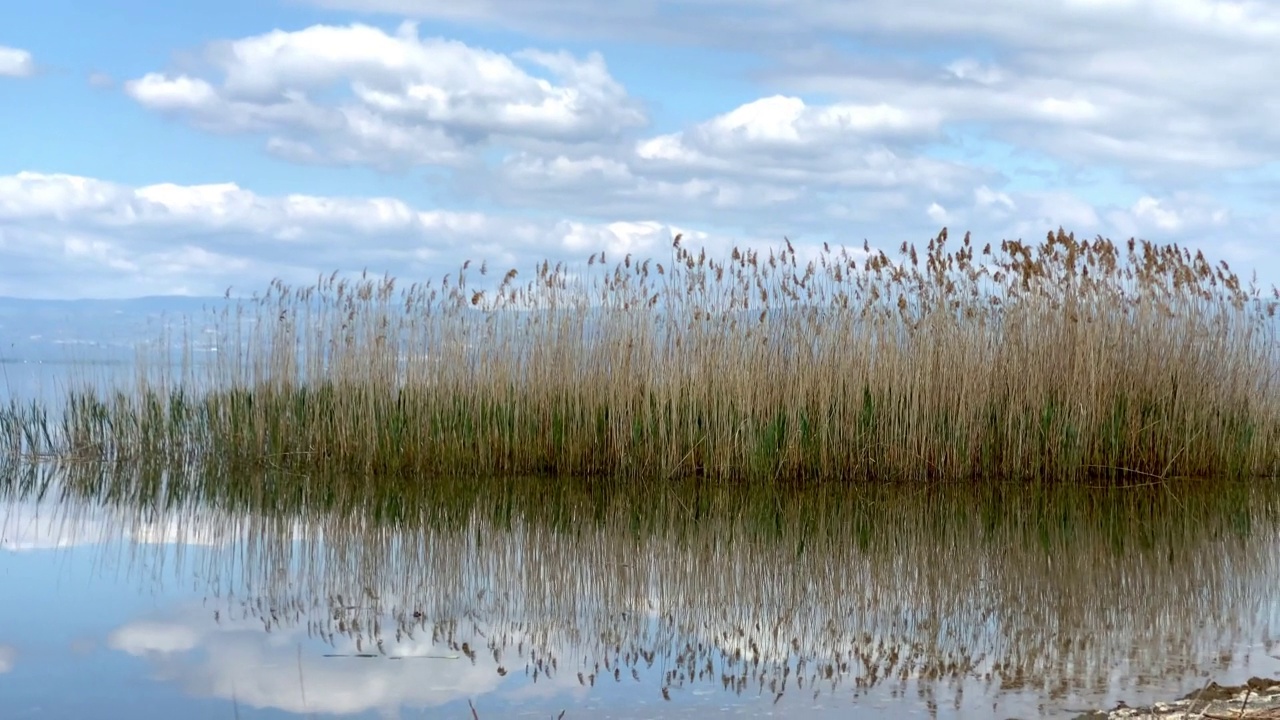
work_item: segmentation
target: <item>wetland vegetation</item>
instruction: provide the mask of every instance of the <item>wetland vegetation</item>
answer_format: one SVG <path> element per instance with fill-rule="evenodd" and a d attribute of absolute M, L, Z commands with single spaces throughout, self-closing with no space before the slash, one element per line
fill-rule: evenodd
<path fill-rule="evenodd" d="M 526 282 L 515 268 L 502 274 L 470 263 L 437 281 L 400 287 L 393 278 L 338 280 L 336 274 L 304 289 L 276 283 L 262 297 L 228 306 L 211 318 L 207 334 L 196 324 L 140 357 L 136 383 L 113 390 L 72 387 L 61 415 L 38 403 L 11 402 L 0 413 L 0 430 L 9 458 L 220 464 L 227 472 L 286 471 L 394 478 L 452 475 L 599 476 L 659 479 L 700 476 L 723 480 L 1133 480 L 1170 477 L 1274 477 L 1280 469 L 1280 352 L 1274 319 L 1280 292 L 1244 285 L 1228 266 L 1174 245 L 1077 239 L 1060 230 L 1036 245 L 1007 240 L 998 247 L 948 239 L 945 229 L 922 250 L 904 242 L 896 259 L 881 251 L 830 249 L 804 260 L 789 242 L 781 253 L 734 250 L 723 260 L 675 244 L 670 260 L 591 257 L 583 268 L 543 262 Z M 215 340 L 212 360 L 194 361 L 206 334 Z"/>
<path fill-rule="evenodd" d="M 262 662 L 289 670 L 236 678 L 264 693 L 260 704 L 310 713 L 325 691 L 349 695 L 347 671 L 331 675 L 322 663 L 427 658 L 467 663 L 458 687 L 542 682 L 603 698 L 594 688 L 632 683 L 655 702 L 695 707 L 705 685 L 732 704 L 845 714 L 850 694 L 873 704 L 915 697 L 934 713 L 979 714 L 1015 707 L 1023 716 L 1169 697 L 1261 668 L 1274 675 L 1280 597 L 1276 478 L 1280 473 L 1280 290 L 1263 291 L 1187 248 L 1050 233 L 1042 244 L 955 242 L 944 231 L 921 249 L 904 243 L 897 254 L 829 248 L 805 258 L 790 244 L 773 254 L 735 248 L 719 260 L 674 243 L 670 259 L 591 256 L 583 266 L 544 263 L 525 274 L 469 264 L 433 283 L 329 276 L 304 289 L 275 283 L 259 298 L 228 302 L 141 347 L 131 380 L 103 383 L 72 377 L 61 402 L 14 398 L 0 408 L 0 493 L 14 511 L 60 524 L 57 533 L 101 532 L 100 547 L 127 535 L 130 566 L 142 576 L 200 578 L 214 623 L 235 622 L 297 641 L 297 657 Z M 326 678 L 290 704 L 306 673 Z M 147 657 L 177 652 L 164 646 L 139 649 Z M 170 630 L 185 639 L 205 636 L 186 626 Z"/>

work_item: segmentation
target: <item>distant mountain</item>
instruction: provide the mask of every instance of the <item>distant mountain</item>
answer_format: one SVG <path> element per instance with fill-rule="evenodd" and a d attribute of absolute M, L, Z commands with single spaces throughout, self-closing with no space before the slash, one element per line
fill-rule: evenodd
<path fill-rule="evenodd" d="M 165 296 L 120 300 L 40 300 L 0 297 L 0 401 L 43 399 L 57 408 L 66 385 L 122 373 L 129 375 L 139 344 L 153 342 L 161 337 L 165 326 L 180 333 L 184 316 L 198 322 L 209 312 L 222 307 L 229 302 L 221 297 L 197 297 Z M 173 338 L 180 343 L 181 334 Z"/>
<path fill-rule="evenodd" d="M 32 362 L 103 361 L 132 359 L 138 342 L 156 339 L 163 327 L 181 328 L 181 317 L 201 318 L 210 308 L 219 308 L 229 302 L 220 297 L 197 297 L 166 296 L 119 300 L 40 300 L 0 297 L 0 362 Z"/>

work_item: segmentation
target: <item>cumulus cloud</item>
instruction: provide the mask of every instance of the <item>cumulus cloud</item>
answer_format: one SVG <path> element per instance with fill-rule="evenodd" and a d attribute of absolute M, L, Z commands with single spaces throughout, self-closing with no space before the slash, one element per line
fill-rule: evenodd
<path fill-rule="evenodd" d="M 548 158 L 525 152 L 506 157 L 494 172 L 478 174 L 464 182 L 467 190 L 477 195 L 490 197 L 510 207 L 560 208 L 597 218 L 658 214 L 691 222 L 714 222 L 731 216 L 737 226 L 749 226 L 763 212 L 777 214 L 780 207 L 804 201 L 804 187 L 788 187 L 766 180 L 691 171 L 683 175 L 670 166 L 659 173 L 647 174 L 626 161 L 598 156 L 575 158 L 560 156 Z"/>
<path fill-rule="evenodd" d="M 830 214 L 846 219 L 852 196 L 833 201 L 823 193 L 882 193 L 909 187 L 953 197 L 976 179 L 990 179 L 991 173 L 908 152 L 913 146 L 940 137 L 942 116 L 928 109 L 905 109 L 887 101 L 814 104 L 795 96 L 775 95 L 748 102 L 677 132 L 642 137 L 645 117 L 595 53 L 582 60 L 566 53 L 528 50 L 507 56 L 442 39 L 420 39 L 415 25 L 405 23 L 393 35 L 368 25 L 318 26 L 215 43 L 204 49 L 203 60 L 213 71 L 206 75 L 151 73 L 125 83 L 126 92 L 143 105 L 212 132 L 261 134 L 267 152 L 299 164 L 358 164 L 387 169 L 417 165 L 450 165 L 456 190 L 516 207 L 552 208 L 606 221 L 668 215 L 676 222 L 707 222 L 726 212 L 739 212 L 737 233 L 759 221 L 761 212 L 789 214 L 793 233 Z M 483 158 L 482 146 L 499 148 L 496 168 Z M 531 74 L 530 68 L 546 70 L 551 80 Z M 830 212 L 808 207 L 815 199 Z M 102 252 L 90 244 L 83 252 Z"/>
<path fill-rule="evenodd" d="M 251 136 L 276 158 L 293 163 L 359 165 L 389 170 L 439 165 L 442 190 L 508 211 L 536 209 L 538 220 L 412 208 L 393 200 L 260 198 L 236 185 L 209 186 L 200 192 L 253 200 L 214 222 L 196 208 L 186 235 L 151 249 L 145 263 L 99 231 L 44 236 L 73 258 L 125 274 L 166 266 L 172 275 L 208 267 L 207 275 L 246 278 L 270 264 L 289 277 L 350 262 L 349 249 L 327 235 L 332 227 L 379 248 L 359 264 L 421 271 L 453 252 L 498 253 L 495 262 L 559 255 L 570 237 L 606 233 L 612 246 L 661 245 L 615 234 L 641 227 L 654 236 L 698 226 L 714 238 L 886 243 L 930 237 L 945 223 L 992 237 L 1039 236 L 1061 224 L 1084 234 L 1146 234 L 1153 240 L 1197 241 L 1207 252 L 1226 245 L 1217 235 L 1248 225 L 1218 198 L 1187 191 L 1231 171 L 1265 168 L 1280 159 L 1280 130 L 1266 119 L 1280 109 L 1280 77 L 1264 72 L 1280 31 L 1280 10 L 1212 1 L 1111 3 L 1047 2 L 1028 10 L 1010 0 L 912 5 L 868 0 L 854 13 L 833 0 L 802 0 L 782 6 L 770 0 L 630 0 L 611 4 L 497 0 L 462 5 L 431 0 L 373 0 L 360 10 L 507 28 L 535 35 L 541 48 L 503 54 L 447 39 L 423 37 L 411 21 L 389 31 L 368 25 L 320 25 L 210 43 L 181 71 L 147 73 L 123 84 L 138 104 L 210 132 Z M 682 42 L 755 54 L 761 61 L 747 78 L 769 87 L 760 97 L 651 131 L 642 105 L 613 78 L 600 54 L 559 52 L 554 45 L 569 36 L 588 37 L 602 49 L 610 36 L 656 45 Z M 1083 171 L 1101 170 L 1125 184 L 1124 195 L 1100 202 Z M 306 245 L 311 263 L 290 262 L 284 248 Z M 307 223 L 294 216 L 308 201 L 321 216 Z M 1260 265 L 1275 264 L 1274 252 L 1258 250 Z M 317 4 L 351 8 L 349 0 L 311 0 Z M 669 71 L 671 61 L 659 57 L 654 72 Z M 141 212 L 136 226 L 158 223 Z"/>
<path fill-rule="evenodd" d="M 403 278 L 440 277 L 465 259 L 486 260 L 493 266 L 525 268 L 542 259 L 572 259 L 601 250 L 624 252 L 664 252 L 679 227 L 655 221 L 588 223 L 569 219 L 528 220 L 470 212 L 417 209 L 398 199 L 301 195 L 263 196 L 232 183 L 201 185 L 161 184 L 133 187 L 80 176 L 26 172 L 0 177 L 0 253 L 7 259 L 0 277 L 0 294 L 33 297 L 113 297 L 165 294 L 220 295 L 228 286 L 246 294 L 265 288 L 272 278 L 307 284 L 329 272 L 393 272 Z"/>
<path fill-rule="evenodd" d="M 976 207 L 992 213 L 1011 213 L 1017 209 L 1015 204 L 1008 193 L 995 191 L 983 184 L 974 190 L 974 202 Z"/>
<path fill-rule="evenodd" d="M 1110 215 L 1111 222 L 1130 236 L 1163 236 L 1171 234 L 1185 234 L 1186 230 L 1209 231 L 1226 227 L 1231 220 L 1231 212 L 1205 195 L 1182 192 L 1169 197 L 1159 198 L 1148 196 L 1141 197 L 1129 207 L 1117 210 Z"/>
<path fill-rule="evenodd" d="M 698 171 L 785 180 L 811 180 L 843 185 L 878 185 L 934 182 L 942 185 L 962 174 L 954 165 L 919 157 L 904 159 L 885 148 L 878 140 L 935 134 L 938 129 L 937 118 L 930 112 L 911 113 L 884 103 L 873 105 L 837 104 L 813 107 L 796 97 L 773 96 L 745 104 L 684 131 L 643 140 L 634 151 L 644 168 L 679 173 Z"/>
<path fill-rule="evenodd" d="M 482 3 L 461 4 L 442 0 L 308 0 L 312 5 L 494 26 L 551 36 L 616 37 L 767 50 L 785 46 L 806 47 L 805 41 L 845 34 L 877 35 L 881 44 L 966 35 L 1012 45 L 1037 45 L 1063 48 L 1099 42 L 1119 33 L 1144 31 L 1212 38 L 1226 43 L 1238 39 L 1267 40 L 1280 31 L 1280 10 L 1266 4 L 1205 0 L 1137 0 L 1130 2 L 1108 3 L 1051 0 L 1029 8 L 1017 0 L 925 0 L 906 7 L 893 0 L 862 0 L 854 11 L 842 0 L 799 0 L 782 4 L 774 0 L 638 0 L 605 4 L 584 0 L 492 0 Z M 1150 41 L 1144 33 L 1136 40 Z"/>
<path fill-rule="evenodd" d="M 209 44 L 202 53 L 211 77 L 182 73 L 152 72 L 124 83 L 127 94 L 142 105 L 211 132 L 262 135 L 267 150 L 291 160 L 372 166 L 387 169 L 418 165 L 464 165 L 474 148 L 497 139 L 513 143 L 537 141 L 570 144 L 612 139 L 646 121 L 643 111 L 611 75 L 598 52 L 579 58 L 567 53 L 531 50 L 505 55 L 444 38 L 420 38 L 416 24 L 405 22 L 393 34 L 367 25 L 332 26 L 320 25 Z"/>
<path fill-rule="evenodd" d="M 35 74 L 35 64 L 32 54 L 28 51 L 0 44 L 0 77 L 27 77 Z"/>
<path fill-rule="evenodd" d="M 911 115 L 889 104 L 811 104 L 798 97 L 778 95 L 752 101 L 678 131 L 645 137 L 606 153 L 563 153 L 551 155 L 525 151 L 508 154 L 491 172 L 481 172 L 460 181 L 469 193 L 490 197 L 507 206 L 572 209 L 599 218 L 661 213 L 687 223 L 702 223 L 740 233 L 774 235 L 831 231 L 833 224 L 858 217 L 875 220 L 886 211 L 914 205 L 915 229 L 936 223 L 934 215 L 923 210 L 932 202 L 956 202 L 977 182 L 997 182 L 995 173 L 947 160 L 933 159 L 912 150 L 938 133 L 936 118 L 928 112 Z M 855 206 L 876 210 L 865 214 Z"/>
<path fill-rule="evenodd" d="M 970 128 L 963 132 L 971 139 L 993 141 L 1036 152 L 1068 167 L 1103 165 L 1119 168 L 1132 178 L 1146 182 L 1185 181 L 1204 171 L 1257 167 L 1280 157 L 1280 132 L 1256 114 L 1236 112 L 1242 105 L 1253 105 L 1260 89 L 1276 81 L 1258 76 L 1254 90 L 1227 92 L 1219 86 L 1188 97 L 1166 89 L 1203 73 L 1179 60 L 1172 64 L 1181 68 L 1155 80 L 1136 70 L 1130 78 L 1120 69 L 1114 75 L 1096 76 L 1079 70 L 1080 63 L 1057 58 L 1054 65 L 1028 51 L 1011 56 L 1006 66 L 990 70 L 999 79 L 983 82 L 949 72 L 932 75 L 902 73 L 888 67 L 879 72 L 854 72 L 850 59 L 800 60 L 775 72 L 775 80 L 808 93 L 828 93 L 856 99 L 890 97 L 906 112 L 934 111 L 944 128 Z M 1134 63 L 1116 59 L 1117 67 L 1133 67 Z M 1203 76 L 1200 81 L 1209 86 L 1211 79 Z"/>
<path fill-rule="evenodd" d="M 857 15 L 864 29 L 838 25 L 834 33 L 862 37 L 878 28 L 889 39 L 896 62 L 875 62 L 830 48 L 797 52 L 778 50 L 778 60 L 766 74 L 769 80 L 798 92 L 822 93 L 855 102 L 888 97 L 906 111 L 933 110 L 946 128 L 968 128 L 967 133 L 1038 152 L 1069 166 L 1105 164 L 1120 168 L 1131 177 L 1169 190 L 1174 184 L 1197 179 L 1204 171 L 1257 167 L 1280 158 L 1280 131 L 1265 118 L 1279 109 L 1280 78 L 1266 71 L 1280 35 L 1280 12 L 1268 6 L 1218 2 L 1039 3 L 1029 13 L 1008 13 L 1001 3 L 925 3 L 918 14 L 875 1 Z M 926 36 L 932 45 L 928 56 L 915 52 L 905 41 Z M 979 60 L 974 46 L 989 44 L 991 48 Z M 938 66 L 937 55 L 952 58 Z"/>
<path fill-rule="evenodd" d="M 1280 157 L 1280 127 L 1269 121 L 1280 109 L 1280 76 L 1270 71 L 1280 33 L 1280 6 L 1224 0 L 1146 0 L 1116 3 L 1057 0 L 1028 5 L 1010 0 L 926 0 L 907 7 L 895 0 L 865 0 L 853 10 L 842 0 L 731 0 L 636 0 L 603 4 L 516 0 L 464 4 L 433 0 L 310 0 L 313 4 L 501 27 L 545 36 L 603 38 L 724 48 L 765 57 L 755 77 L 792 93 L 819 93 L 855 107 L 892 109 L 879 123 L 908 122 L 964 131 L 1044 153 L 1064 163 L 1114 163 L 1147 182 L 1193 179 L 1205 169 L 1257 167 Z"/>
<path fill-rule="evenodd" d="M 128 186 L 80 176 L 23 173 L 0 177 L 0 251 L 7 261 L 0 277 L 0 294 L 34 297 L 129 297 L 164 294 L 220 295 L 230 286 L 238 295 L 260 291 L 274 278 L 305 285 L 330 272 L 392 274 L 404 280 L 426 280 L 454 271 L 463 260 L 487 261 L 490 267 L 526 270 L 542 260 L 578 262 L 602 249 L 612 256 L 664 257 L 676 232 L 711 253 L 727 253 L 732 246 L 777 246 L 785 233 L 801 248 L 820 246 L 824 240 L 860 247 L 863 239 L 891 249 L 903 240 L 925 242 L 944 224 L 994 243 L 1008 236 L 1036 240 L 1061 225 L 1083 236 L 1153 237 L 1193 244 L 1212 256 L 1253 247 L 1250 259 L 1268 283 L 1280 277 L 1280 261 L 1265 222 L 1231 212 L 1208 194 L 1148 194 L 1133 202 L 1096 206 L 1064 190 L 1004 190 L 985 185 L 949 193 L 931 191 L 928 185 L 867 189 L 856 195 L 784 193 L 768 183 L 734 185 L 704 181 L 640 182 L 628 192 L 618 185 L 619 206 L 627 203 L 627 193 L 654 192 L 618 216 L 655 217 L 648 200 L 662 196 L 705 201 L 706 224 L 647 219 L 598 221 L 521 217 L 417 208 L 395 198 L 259 194 L 235 184 Z M 771 205 L 790 209 L 751 232 L 719 230 L 717 210 L 740 207 L 727 215 L 763 218 Z M 834 222 L 849 222 L 849 231 L 820 232 Z M 753 202 L 765 207 L 764 212 L 747 212 Z"/>

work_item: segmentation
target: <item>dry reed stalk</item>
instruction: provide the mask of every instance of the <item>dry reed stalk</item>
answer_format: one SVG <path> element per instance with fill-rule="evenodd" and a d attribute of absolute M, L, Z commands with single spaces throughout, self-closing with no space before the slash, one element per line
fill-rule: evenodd
<path fill-rule="evenodd" d="M 1078 239 L 1060 230 L 1038 245 L 1006 240 L 997 248 L 949 240 L 945 229 L 923 249 L 904 243 L 896 260 L 882 251 L 825 250 L 804 262 L 792 244 L 767 256 L 737 248 L 723 261 L 687 249 L 677 237 L 669 261 L 625 259 L 610 267 L 594 254 L 585 269 L 544 262 L 520 285 L 515 271 L 474 280 L 470 264 L 436 282 L 397 288 L 392 278 L 325 279 L 300 290 L 275 281 L 264 295 L 214 317 L 220 351 L 215 362 L 196 371 L 187 361 L 176 378 L 163 359 L 140 363 L 136 387 L 109 397 L 90 392 L 72 395 L 68 414 L 47 438 L 38 408 L 0 410 L 0 428 L 12 457 L 35 452 L 135 461 L 214 462 L 237 468 L 280 467 L 303 473 L 333 470 L 389 477 L 452 474 L 568 474 L 662 478 L 696 475 L 725 479 L 1123 479 L 1131 473 L 1166 476 L 1275 476 L 1280 469 L 1280 355 L 1274 319 L 1280 292 L 1247 287 L 1226 267 L 1175 245 Z"/>

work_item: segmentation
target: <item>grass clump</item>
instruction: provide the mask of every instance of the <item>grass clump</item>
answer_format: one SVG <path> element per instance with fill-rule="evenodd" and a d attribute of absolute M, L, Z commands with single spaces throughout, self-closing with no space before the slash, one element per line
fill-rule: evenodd
<path fill-rule="evenodd" d="M 1280 292 L 1266 295 L 1198 252 L 1141 241 L 1079 240 L 1059 229 L 1037 245 L 1005 240 L 998 248 L 949 240 L 945 229 L 922 250 L 904 242 L 896 259 L 881 251 L 829 248 L 804 259 L 790 242 L 778 253 L 736 249 L 724 260 L 687 250 L 677 235 L 669 261 L 624 259 L 611 266 L 594 254 L 584 268 L 543 262 L 525 283 L 514 269 L 498 279 L 469 263 L 439 281 L 398 289 L 393 278 L 341 280 L 335 274 L 301 290 L 274 282 L 265 295 L 221 312 L 213 321 L 219 349 L 216 359 L 196 369 L 187 339 L 180 372 L 167 357 L 152 357 L 129 392 L 75 391 L 59 423 L 23 405 L 0 411 L 10 456 L 37 453 L 102 460 L 216 463 L 233 467 L 400 477 L 431 475 L 601 475 L 656 479 L 696 476 L 725 480 L 1126 479 L 1141 476 L 1275 476 L 1280 468 L 1280 354 L 1273 320 Z"/>

